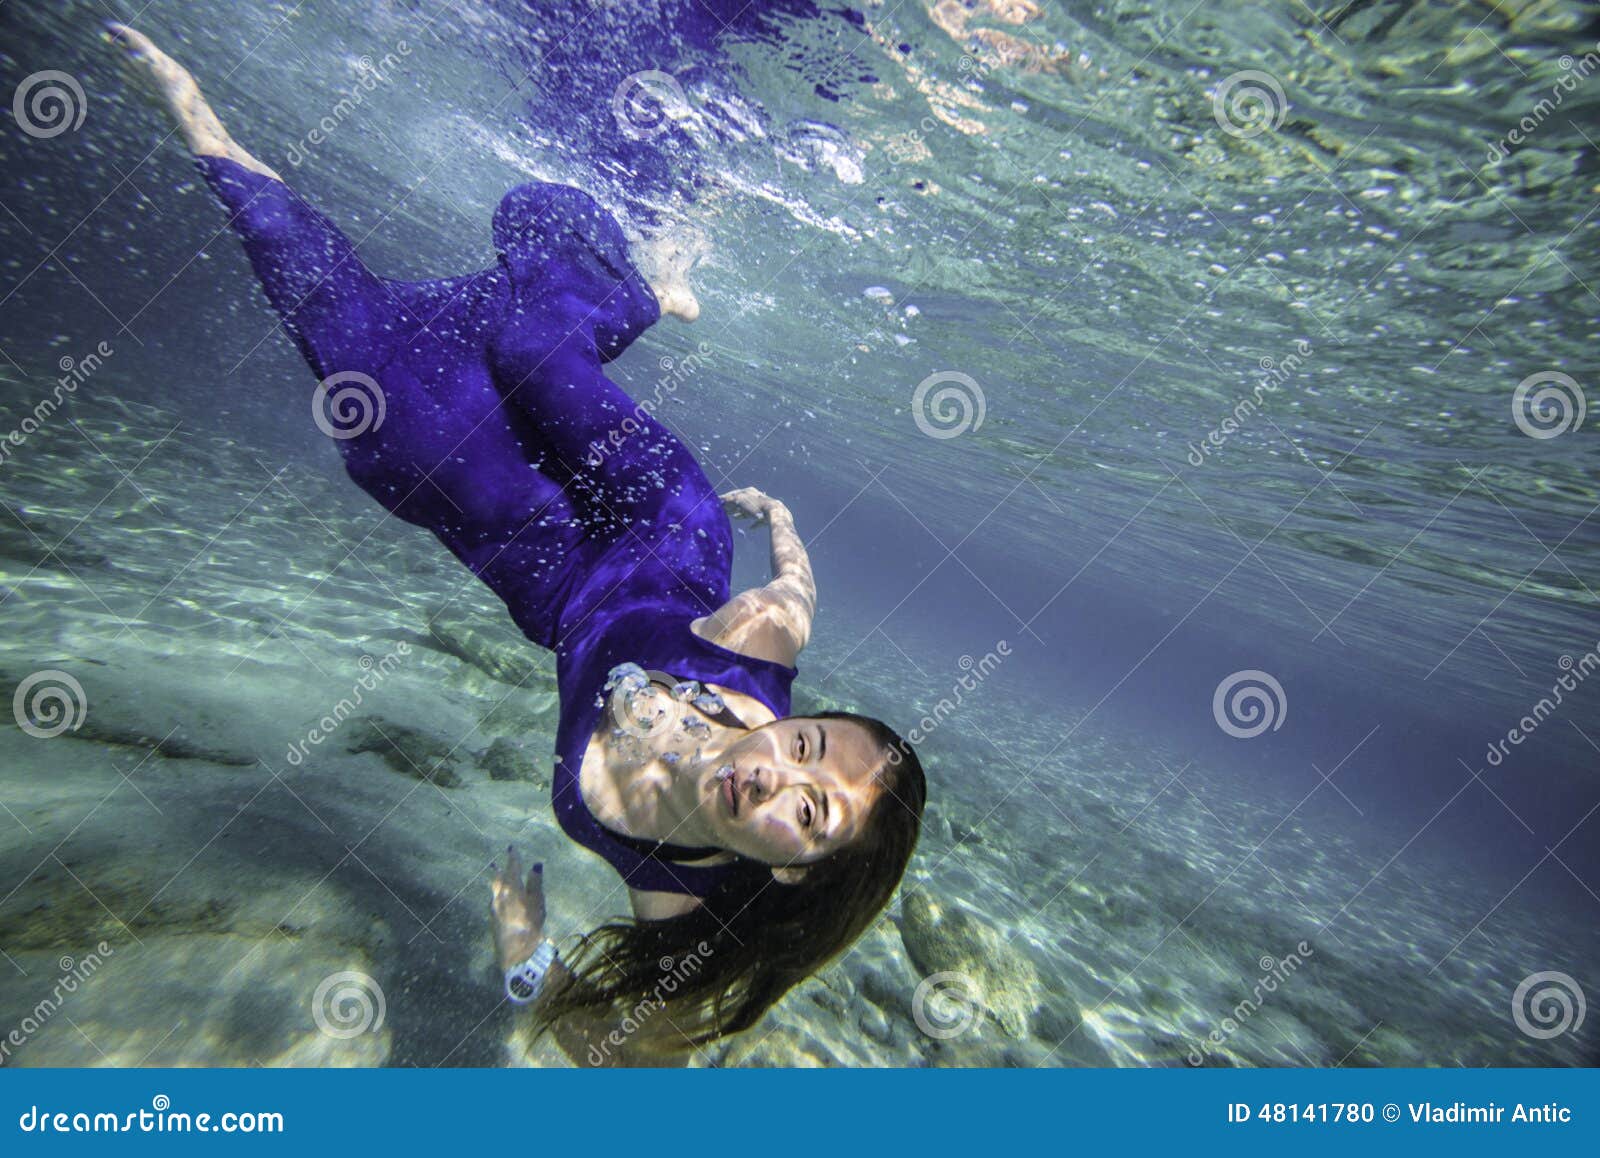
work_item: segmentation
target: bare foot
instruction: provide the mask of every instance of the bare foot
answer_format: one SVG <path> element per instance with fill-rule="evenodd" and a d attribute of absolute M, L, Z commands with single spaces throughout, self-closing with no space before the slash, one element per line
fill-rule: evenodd
<path fill-rule="evenodd" d="M 702 233 L 689 227 L 679 226 L 670 231 L 638 242 L 636 252 L 641 270 L 659 301 L 663 314 L 691 323 L 700 315 L 700 305 L 688 281 L 689 270 L 709 252 L 709 243 Z"/>
<path fill-rule="evenodd" d="M 193 154 L 226 157 L 251 170 L 281 180 L 277 173 L 233 142 L 223 125 L 203 96 L 192 74 L 160 49 L 146 36 L 124 24 L 108 21 L 105 26 L 105 39 L 120 51 L 124 70 L 134 84 L 164 108 L 172 118 Z"/>

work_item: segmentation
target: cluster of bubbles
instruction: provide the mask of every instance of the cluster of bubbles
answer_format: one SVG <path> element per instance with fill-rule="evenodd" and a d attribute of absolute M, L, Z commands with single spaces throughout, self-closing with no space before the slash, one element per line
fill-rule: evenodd
<path fill-rule="evenodd" d="M 664 704 L 648 673 L 636 663 L 627 662 L 612 667 L 603 688 L 602 703 L 609 701 L 613 724 L 611 735 L 626 756 L 635 759 L 646 757 L 645 741 L 654 740 L 672 726 L 673 714 Z M 714 715 L 724 709 L 724 700 L 716 693 L 691 679 L 677 681 L 669 691 L 672 700 L 691 705 L 702 712 Z M 694 761 L 701 756 L 700 745 L 713 734 L 711 726 L 698 716 L 682 714 L 677 729 L 694 743 Z M 669 750 L 660 754 L 668 765 L 677 765 L 683 758 L 683 752 Z M 732 765 L 724 765 L 717 773 L 720 778 L 733 773 Z"/>

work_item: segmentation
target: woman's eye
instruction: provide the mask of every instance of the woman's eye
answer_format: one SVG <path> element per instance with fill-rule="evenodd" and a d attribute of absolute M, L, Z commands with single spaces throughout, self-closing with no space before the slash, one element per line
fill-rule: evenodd
<path fill-rule="evenodd" d="M 796 748 L 798 758 L 803 760 L 805 756 L 807 748 L 805 736 L 801 735 L 797 737 Z"/>

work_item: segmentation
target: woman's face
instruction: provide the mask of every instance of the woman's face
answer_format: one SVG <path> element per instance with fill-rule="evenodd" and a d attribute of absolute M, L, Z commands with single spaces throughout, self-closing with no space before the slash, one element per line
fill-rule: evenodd
<path fill-rule="evenodd" d="M 819 860 L 841 849 L 860 835 L 865 818 L 881 790 L 872 772 L 883 763 L 881 750 L 866 729 L 848 720 L 787 717 L 754 729 L 735 740 L 719 763 L 733 765 L 733 776 L 722 778 L 708 770 L 701 787 L 704 815 L 709 817 L 721 847 L 766 864 L 778 866 L 797 865 Z"/>

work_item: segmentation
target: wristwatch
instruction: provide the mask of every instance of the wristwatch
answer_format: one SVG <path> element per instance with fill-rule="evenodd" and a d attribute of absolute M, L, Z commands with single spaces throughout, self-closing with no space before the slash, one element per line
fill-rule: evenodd
<path fill-rule="evenodd" d="M 508 999 L 515 1004 L 526 1005 L 536 1000 L 540 993 L 549 970 L 556 958 L 556 947 L 549 939 L 544 939 L 525 961 L 504 970 L 505 992 Z"/>

